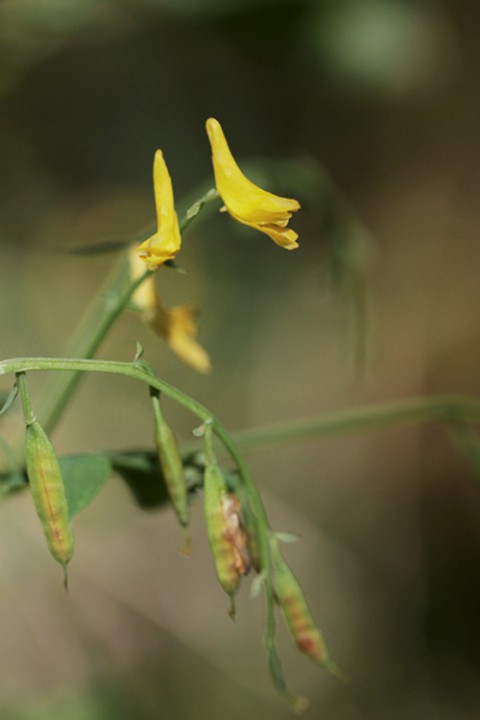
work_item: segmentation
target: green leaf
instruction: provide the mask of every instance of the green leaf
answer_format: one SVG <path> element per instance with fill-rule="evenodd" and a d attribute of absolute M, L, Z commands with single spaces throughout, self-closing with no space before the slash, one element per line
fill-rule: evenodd
<path fill-rule="evenodd" d="M 64 482 L 70 518 L 72 518 L 91 503 L 98 494 L 111 474 L 111 464 L 107 457 L 101 454 L 81 454 L 61 457 L 59 461 Z"/>
<path fill-rule="evenodd" d="M 264 572 L 259 573 L 261 574 L 255 576 L 252 583 L 250 591 L 250 597 L 253 599 L 259 597 L 263 589 L 264 583 L 265 585 L 266 576 Z"/>
<path fill-rule="evenodd" d="M 16 470 L 11 473 L 0 473 L 0 497 L 5 497 L 10 494 L 23 489 L 29 485 L 25 474 L 21 470 Z"/>
<path fill-rule="evenodd" d="M 160 467 L 157 453 L 153 451 L 128 451 L 123 453 L 110 454 L 110 459 L 113 469 L 125 482 L 139 507 L 146 510 L 157 508 L 170 501 L 165 481 Z M 185 478 L 189 495 L 195 495 L 196 491 L 202 484 L 202 470 L 191 464 L 189 458 L 185 458 L 184 463 Z"/>
<path fill-rule="evenodd" d="M 281 532 L 275 532 L 274 534 L 276 538 L 279 542 L 288 543 L 292 543 L 297 542 L 300 538 L 299 534 L 289 532 L 285 532 L 279 531 Z"/>
<path fill-rule="evenodd" d="M 0 415 L 2 415 L 8 411 L 12 405 L 16 398 L 18 393 L 18 387 L 16 382 L 10 392 L 6 397 L 2 394 L 0 397 L 0 403 L 2 403 L 2 406 L 0 410 Z"/>
<path fill-rule="evenodd" d="M 128 246 L 131 241 L 131 239 L 113 239 L 85 245 L 77 245 L 66 249 L 62 249 L 62 252 L 73 255 L 82 256 L 92 256 L 121 251 Z"/>
<path fill-rule="evenodd" d="M 169 498 L 165 482 L 160 469 L 156 453 L 150 452 L 133 451 L 120 454 L 111 455 L 113 471 L 123 479 L 133 496 L 136 503 L 143 509 L 150 509 L 158 507 L 167 502 Z"/>

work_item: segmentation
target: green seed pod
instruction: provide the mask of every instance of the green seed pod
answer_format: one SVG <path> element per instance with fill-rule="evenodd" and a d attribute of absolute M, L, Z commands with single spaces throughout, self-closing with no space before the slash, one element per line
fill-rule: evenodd
<path fill-rule="evenodd" d="M 238 564 L 238 553 L 227 529 L 225 509 L 229 494 L 223 473 L 217 464 L 210 463 L 205 467 L 204 482 L 204 504 L 208 538 L 213 556 L 217 577 L 222 587 L 232 599 L 231 615 L 234 615 L 233 597 L 238 587 L 240 579 Z"/>
<path fill-rule="evenodd" d="M 25 457 L 27 473 L 36 510 L 41 522 L 50 552 L 54 557 L 65 569 L 73 554 L 74 542 L 63 481 L 58 461 L 50 440 L 39 423 L 35 420 L 26 427 L 26 436 Z"/>
<path fill-rule="evenodd" d="M 287 625 L 298 648 L 313 661 L 325 667 L 334 674 L 340 676 L 343 675 L 330 658 L 326 644 L 322 635 L 315 623 L 307 603 L 302 589 L 294 575 L 279 553 L 277 548 L 274 552 L 275 585 L 277 601 L 281 608 Z"/>
<path fill-rule="evenodd" d="M 261 573 L 262 566 L 259 546 L 257 534 L 257 528 L 256 519 L 251 504 L 250 498 L 244 494 L 245 496 L 242 500 L 240 510 L 246 537 L 246 547 L 247 553 L 251 567 L 258 573 Z"/>
<path fill-rule="evenodd" d="M 185 537 L 182 551 L 187 555 L 191 549 L 191 543 L 188 528 L 189 519 L 188 514 L 188 494 L 183 464 L 176 437 L 162 414 L 158 396 L 152 393 L 152 399 L 154 411 L 155 429 L 155 439 L 160 463 L 171 501 L 178 518 L 185 531 Z"/>

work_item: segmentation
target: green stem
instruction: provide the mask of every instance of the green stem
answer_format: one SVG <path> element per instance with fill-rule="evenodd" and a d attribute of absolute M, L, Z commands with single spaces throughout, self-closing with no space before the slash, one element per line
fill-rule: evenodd
<path fill-rule="evenodd" d="M 19 358 L 0 361 L 0 375 L 12 373 L 23 373 L 29 371 L 62 371 L 78 373 L 89 372 L 100 372 L 112 374 L 123 375 L 145 383 L 166 395 L 185 407 L 198 417 L 204 422 L 210 423 L 213 431 L 224 446 L 236 465 L 252 501 L 256 518 L 260 543 L 260 554 L 263 568 L 269 569 L 268 535 L 270 528 L 261 497 L 249 469 L 236 445 L 226 429 L 212 414 L 208 409 L 179 390 L 154 375 L 149 368 L 139 363 L 86 359 L 32 358 Z"/>
<path fill-rule="evenodd" d="M 217 461 L 213 448 L 213 430 L 211 422 L 207 422 L 204 426 L 204 440 L 205 456 L 207 465 L 216 465 Z"/>
<path fill-rule="evenodd" d="M 129 280 L 128 257 L 124 254 L 111 273 L 106 282 L 103 290 L 88 309 L 77 330 L 68 344 L 67 355 L 71 357 L 93 358 L 112 326 L 128 304 L 134 292 L 152 273 L 148 271 L 141 277 L 132 282 Z M 81 373 L 76 371 L 70 376 L 54 375 L 45 385 L 38 401 L 38 415 L 46 432 L 50 433 L 56 426 L 81 377 Z M 219 197 L 217 191 L 211 189 L 189 208 L 179 223 L 181 233 L 185 230 L 205 205 Z"/>
<path fill-rule="evenodd" d="M 69 354 L 86 358 L 92 358 L 95 354 L 109 331 L 130 300 L 134 292 L 152 273 L 148 270 L 139 278 L 121 289 L 120 285 L 124 280 L 129 265 L 125 256 L 114 270 L 104 292 L 99 295 L 89 309 L 77 332 L 70 342 L 68 350 Z M 75 372 L 69 376 L 57 375 L 53 376 L 51 381 L 46 383 L 39 401 L 39 416 L 46 432 L 50 433 L 58 422 L 81 377 L 81 373 Z"/>
<path fill-rule="evenodd" d="M 213 430 L 227 450 L 235 463 L 252 497 L 259 522 L 264 530 L 268 530 L 268 524 L 258 491 L 248 468 L 233 440 L 226 429 L 212 414 L 208 409 L 179 390 L 156 376 L 147 368 L 140 363 L 132 363 L 91 359 L 35 358 L 19 358 L 0 361 L 0 375 L 36 371 L 61 371 L 78 373 L 95 372 L 123 375 L 145 383 L 163 393 L 188 409 L 204 422 L 210 422 Z"/>
<path fill-rule="evenodd" d="M 26 374 L 24 371 L 16 373 L 16 380 L 19 389 L 23 414 L 24 415 L 25 423 L 27 427 L 33 424 L 36 420 L 36 418 L 32 407 L 29 388 Z"/>
<path fill-rule="evenodd" d="M 355 407 L 323 414 L 319 416 L 244 430 L 234 433 L 235 443 L 244 450 L 250 451 L 267 446 L 288 442 L 304 440 L 323 435 L 330 435 L 362 430 L 404 422 L 419 423 L 441 420 L 449 423 L 459 420 L 480 424 L 480 399 L 454 395 L 437 395 L 439 396 L 414 398 L 396 402 L 362 407 Z"/>
<path fill-rule="evenodd" d="M 295 698 L 286 687 L 275 645 L 276 622 L 274 609 L 275 602 L 269 541 L 272 535 L 261 497 L 248 468 L 237 445 L 227 431 L 208 409 L 179 390 L 154 375 L 150 368 L 140 361 L 131 363 L 85 359 L 31 358 L 20 358 L 0 361 L 0 375 L 16 373 L 27 423 L 33 419 L 25 373 L 33 371 L 98 372 L 122 375 L 145 383 L 156 391 L 163 393 L 185 407 L 208 425 L 208 432 L 213 431 L 224 446 L 235 463 L 251 500 L 257 523 L 258 538 L 264 582 L 266 613 L 266 631 L 265 642 L 269 657 L 271 671 L 276 683 L 293 702 Z M 251 447 L 279 442 L 289 439 L 299 439 L 315 435 L 346 431 L 390 424 L 401 421 L 420 422 L 439 419 L 449 423 L 468 422 L 480 422 L 480 400 L 454 395 L 446 395 L 428 398 L 420 398 L 386 405 L 340 411 L 308 420 L 298 421 L 282 426 L 277 425 L 238 434 L 241 444 Z"/>

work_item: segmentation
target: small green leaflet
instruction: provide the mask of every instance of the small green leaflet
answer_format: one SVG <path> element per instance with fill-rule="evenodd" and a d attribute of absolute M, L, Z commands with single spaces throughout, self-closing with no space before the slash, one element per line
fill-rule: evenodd
<path fill-rule="evenodd" d="M 0 403 L 2 403 L 2 407 L 0 409 L 0 415 L 2 415 L 8 411 L 12 405 L 16 398 L 18 393 L 18 388 L 16 382 L 12 389 L 6 398 L 2 392 L 0 399 Z"/>
<path fill-rule="evenodd" d="M 170 502 L 166 486 L 159 463 L 158 454 L 154 451 L 134 450 L 110 454 L 110 460 L 114 472 L 122 478 L 131 492 L 137 505 L 144 510 L 154 509 Z M 202 470 L 191 463 L 192 457 L 183 458 L 187 488 L 190 496 L 194 496 L 197 489 L 202 485 L 203 477 Z"/>
<path fill-rule="evenodd" d="M 70 518 L 72 518 L 91 503 L 98 494 L 111 474 L 112 470 L 108 458 L 101 454 L 81 454 L 61 457 L 59 461 L 64 482 Z"/>

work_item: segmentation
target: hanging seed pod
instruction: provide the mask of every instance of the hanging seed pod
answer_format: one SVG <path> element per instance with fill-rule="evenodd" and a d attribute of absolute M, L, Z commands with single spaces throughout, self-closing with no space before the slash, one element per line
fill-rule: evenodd
<path fill-rule="evenodd" d="M 275 581 L 276 599 L 281 609 L 290 632 L 298 648 L 313 661 L 323 666 L 337 676 L 343 677 L 341 672 L 330 658 L 326 644 L 322 635 L 315 623 L 307 603 L 302 589 L 293 573 L 280 555 L 275 545 L 272 550 L 275 574 Z"/>
<path fill-rule="evenodd" d="M 37 513 L 40 519 L 50 552 L 59 563 L 63 566 L 65 574 L 65 585 L 67 585 L 66 567 L 72 557 L 74 544 L 72 531 L 63 481 L 58 461 L 54 450 L 48 437 L 39 422 L 35 420 L 26 427 L 26 439 L 25 454 L 26 468 L 32 494 Z"/>
<path fill-rule="evenodd" d="M 230 542 L 234 557 L 235 567 L 239 575 L 247 575 L 250 570 L 250 563 L 247 554 L 247 535 L 241 519 L 241 504 L 237 495 L 233 492 L 228 492 L 222 496 L 222 506 L 225 522 L 224 534 L 226 539 Z"/>
<path fill-rule="evenodd" d="M 236 523 L 242 532 L 242 538 L 238 544 L 242 546 L 242 552 L 249 569 L 252 568 L 259 574 L 262 566 L 260 555 L 256 519 L 250 497 L 241 482 L 238 472 L 233 471 L 224 473 L 229 490 L 229 494 L 231 498 L 230 506 L 232 517 L 232 521 Z"/>
<path fill-rule="evenodd" d="M 188 494 L 183 465 L 176 437 L 164 417 L 161 411 L 159 397 L 155 390 L 151 393 L 154 412 L 155 432 L 155 439 L 160 463 L 171 501 L 178 518 L 184 529 L 184 542 L 182 548 L 183 554 L 189 554 L 191 550 L 191 541 L 188 529 Z"/>
<path fill-rule="evenodd" d="M 242 554 L 232 538 L 239 539 L 238 526 L 234 527 L 236 521 L 232 523 L 231 501 L 223 474 L 218 464 L 208 463 L 205 469 L 204 480 L 204 504 L 208 538 L 213 556 L 217 577 L 222 587 L 231 599 L 230 615 L 234 617 L 235 611 L 233 598 L 239 584 L 240 577 L 246 570 L 246 564 Z"/>
<path fill-rule="evenodd" d="M 257 573 L 261 573 L 262 567 L 259 545 L 257 535 L 257 526 L 255 516 L 251 504 L 250 498 L 244 493 L 245 497 L 242 500 L 240 508 L 240 514 L 245 532 L 247 553 L 250 565 Z"/>

